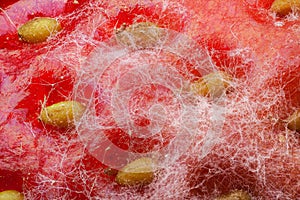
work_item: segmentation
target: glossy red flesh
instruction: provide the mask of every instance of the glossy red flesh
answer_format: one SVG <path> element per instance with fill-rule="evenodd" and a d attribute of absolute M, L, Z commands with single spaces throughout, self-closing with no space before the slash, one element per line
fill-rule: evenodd
<path fill-rule="evenodd" d="M 226 2 L 217 0 L 211 1 L 187 1 L 183 4 L 193 12 L 195 18 L 187 19 L 190 23 L 188 28 L 179 23 L 172 24 L 171 28 L 175 30 L 184 31 L 210 50 L 214 62 L 222 69 L 229 72 L 239 78 L 247 80 L 252 91 L 249 97 L 256 101 L 267 102 L 257 94 L 263 93 L 268 88 L 283 89 L 286 95 L 285 99 L 278 99 L 274 108 L 269 110 L 268 106 L 263 106 L 259 112 L 275 116 L 286 117 L 293 109 L 299 107 L 299 93 L 297 89 L 300 83 L 298 70 L 300 62 L 299 55 L 300 49 L 295 41 L 299 41 L 299 32 L 293 30 L 292 27 L 299 25 L 299 21 L 287 22 L 281 27 L 276 27 L 274 19 L 268 16 L 268 10 L 272 1 L 232 1 Z M 286 154 L 285 144 L 278 142 L 278 131 L 263 123 L 254 124 L 254 126 L 262 127 L 265 138 L 261 140 L 260 128 L 248 130 L 243 130 L 245 139 L 241 140 L 239 133 L 226 136 L 226 132 L 230 133 L 234 132 L 234 128 L 239 128 L 241 124 L 235 125 L 242 115 L 238 116 L 228 116 L 227 124 L 232 126 L 224 130 L 225 140 L 214 148 L 215 153 L 211 153 L 199 163 L 194 164 L 195 160 L 189 163 L 192 177 L 188 177 L 193 194 L 206 196 L 211 194 L 216 187 L 220 192 L 226 192 L 232 189 L 240 189 L 249 190 L 256 196 L 262 196 L 272 198 L 272 194 L 267 193 L 269 186 L 287 193 L 291 199 L 296 198 L 300 191 L 296 184 L 299 176 L 299 150 L 299 138 L 295 138 L 290 144 L 290 153 Z M 55 86 L 58 90 L 51 92 L 54 87 L 47 83 L 56 83 L 59 79 L 50 71 L 37 72 L 26 90 L 21 93 L 15 89 L 4 90 L 7 94 L 0 94 L 5 98 L 10 94 L 18 93 L 22 95 L 15 97 L 15 106 L 5 104 L 3 112 L 7 119 L 0 121 L 5 125 L 0 134 L 4 138 L 14 142 L 11 146 L 3 149 L 16 149 L 19 145 L 20 141 L 24 141 L 25 156 L 28 156 L 27 162 L 17 164 L 17 169 L 28 171 L 38 169 L 39 173 L 50 173 L 47 169 L 47 161 L 50 167 L 61 160 L 50 159 L 47 150 L 54 144 L 62 148 L 66 143 L 58 140 L 57 135 L 62 134 L 60 130 L 50 131 L 52 128 L 46 127 L 47 132 L 36 118 L 40 108 L 40 103 L 47 95 L 49 104 L 54 103 L 67 97 L 72 89 L 72 75 Z M 4 45 L 0 48 L 10 48 L 6 55 L 0 56 L 1 62 L 4 66 L 1 90 L 5 87 L 4 80 L 10 80 L 7 87 L 12 86 L 23 87 L 15 83 L 16 77 L 20 73 L 19 69 L 27 68 L 31 64 L 35 65 L 35 56 L 46 53 L 42 50 L 34 52 L 44 45 L 38 45 L 33 48 L 18 41 L 14 29 L 2 13 L 0 20 L 4 25 L 0 42 Z M 136 14 L 141 15 L 150 20 L 156 22 L 163 27 L 168 25 L 176 17 L 168 15 L 164 18 L 153 12 L 154 6 L 143 7 L 137 6 L 132 9 L 120 11 L 117 16 L 112 16 L 107 24 L 98 28 L 94 38 L 100 41 L 113 34 L 113 28 L 125 22 L 130 24 Z M 67 1 L 68 8 L 63 8 L 65 3 L 54 5 L 55 11 L 50 13 L 49 7 L 54 8 L 46 3 L 37 10 L 37 15 L 50 15 L 55 17 L 65 12 L 73 12 L 72 1 Z M 265 155 L 263 170 L 265 182 L 262 182 L 260 175 L 249 170 L 256 169 L 258 163 L 253 162 L 251 167 L 243 165 L 245 154 L 255 157 Z M 25 18 L 18 14 L 12 15 L 10 9 L 20 9 L 22 1 L 9 5 L 2 5 L 17 26 L 33 16 L 28 14 Z M 88 156 L 89 167 L 83 169 L 77 168 L 77 173 L 87 170 L 89 174 L 86 178 L 94 177 L 94 169 L 105 167 L 101 165 L 90 166 L 98 162 Z M 70 179 L 67 183 L 77 191 L 85 184 L 89 186 L 94 183 L 87 183 L 80 179 L 76 185 Z M 12 187 L 19 190 L 22 181 L 18 180 L 14 187 L 12 183 L 2 184 L 0 188 L 6 189 Z M 24 121 L 33 126 L 35 134 L 42 135 L 37 138 L 32 138 L 30 129 L 24 127 Z M 18 59 L 7 54 L 15 49 L 21 49 L 26 48 L 21 56 L 17 51 Z M 4 158 L 7 168 L 18 159 L 12 154 L 11 160 Z M 137 125 L 146 125 L 150 122 L 145 118 L 138 117 Z M 117 130 L 107 133 L 117 138 L 124 135 Z M 238 141 L 242 141 L 239 145 L 242 150 L 237 153 L 234 147 Z M 19 171 L 14 174 L 5 176 L 5 180 L 11 177 L 18 177 Z M 233 160 L 229 160 L 225 157 L 233 154 L 237 155 Z M 118 145 L 127 147 L 127 138 Z M 70 22 L 70 32 L 78 24 Z M 70 149 L 70 158 L 81 153 L 80 149 L 74 155 Z M 39 160 L 38 168 L 29 162 Z M 234 54 L 236 49 L 245 49 L 242 53 Z M 72 160 L 64 166 L 67 170 L 70 163 L 81 159 Z M 222 173 L 214 173 L 216 169 L 223 169 Z M 44 136 L 49 130 L 52 137 Z M 103 178 L 102 186 L 104 187 L 107 178 Z M 20 109 L 28 109 L 25 115 Z M 273 150 L 272 154 L 268 153 L 271 148 Z M 289 42 L 290 37 L 295 42 Z M 80 193 L 82 198 L 87 196 Z M 13 37 L 7 40 L 6 36 Z M 57 54 L 62 50 L 56 50 Z M 20 136 L 24 140 L 18 140 Z M 27 120 L 22 120 L 25 116 Z M 19 132 L 16 136 L 14 132 Z M 78 178 L 77 174 L 73 175 Z"/>

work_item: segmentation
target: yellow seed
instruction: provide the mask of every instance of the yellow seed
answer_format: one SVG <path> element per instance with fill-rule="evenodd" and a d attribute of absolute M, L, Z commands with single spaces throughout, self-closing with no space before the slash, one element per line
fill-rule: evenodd
<path fill-rule="evenodd" d="M 300 129 L 300 110 L 295 111 L 290 117 L 287 117 L 289 118 L 285 121 L 287 121 L 287 125 L 288 129 L 295 131 L 298 131 L 299 133 Z"/>
<path fill-rule="evenodd" d="M 287 15 L 288 14 L 294 9 L 295 11 L 300 10 L 300 0 L 275 0 L 272 5 L 270 10 L 276 13 L 281 16 Z"/>
<path fill-rule="evenodd" d="M 236 191 L 234 191 L 229 193 L 216 198 L 215 200 L 251 200 L 251 197 L 247 192 L 240 190 Z"/>
<path fill-rule="evenodd" d="M 46 41 L 49 36 L 55 34 L 61 30 L 62 28 L 60 24 L 56 19 L 47 17 L 39 17 L 31 20 L 22 25 L 18 30 L 18 34 L 21 39 L 26 42 L 31 43 L 38 43 Z"/>
<path fill-rule="evenodd" d="M 156 24 L 149 22 L 142 22 L 138 23 L 135 23 L 127 27 L 126 28 L 126 24 L 123 24 L 115 33 L 118 43 L 127 47 L 138 49 L 152 48 L 158 45 L 159 41 L 163 40 L 163 29 L 159 28 Z"/>
<path fill-rule="evenodd" d="M 23 194 L 15 190 L 6 190 L 1 192 L 0 193 L 0 200 L 23 200 L 24 198 Z"/>
<path fill-rule="evenodd" d="M 76 101 L 64 101 L 57 103 L 47 107 L 43 108 L 40 114 L 39 118 L 43 123 L 62 128 L 70 127 L 74 126 L 74 120 L 76 121 L 80 119 L 82 116 L 85 110 L 85 106 L 80 103 Z"/>
<path fill-rule="evenodd" d="M 116 182 L 121 185 L 126 186 L 145 185 L 149 184 L 153 181 L 154 177 L 154 173 L 156 168 L 156 164 L 153 159 L 144 157 L 133 161 L 132 162 L 128 164 L 119 171 L 116 177 Z"/>
<path fill-rule="evenodd" d="M 214 72 L 206 75 L 197 81 L 191 84 L 191 91 L 202 96 L 209 96 L 213 98 L 215 98 L 219 97 L 226 92 L 231 84 L 232 80 L 232 77 L 228 74 L 224 72 L 218 71 L 220 72 Z"/>

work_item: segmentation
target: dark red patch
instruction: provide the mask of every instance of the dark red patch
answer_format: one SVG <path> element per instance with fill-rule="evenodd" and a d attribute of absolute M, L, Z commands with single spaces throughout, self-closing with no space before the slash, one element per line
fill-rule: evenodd
<path fill-rule="evenodd" d="M 0 191 L 8 190 L 12 190 L 23 191 L 23 177 L 24 179 L 22 172 L 18 171 L 10 171 L 0 170 Z"/>

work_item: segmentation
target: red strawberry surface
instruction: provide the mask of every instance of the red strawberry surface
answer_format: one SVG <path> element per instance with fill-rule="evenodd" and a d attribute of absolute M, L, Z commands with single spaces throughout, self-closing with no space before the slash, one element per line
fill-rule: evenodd
<path fill-rule="evenodd" d="M 299 133 L 288 129 L 284 120 L 300 107 L 300 80 L 299 15 L 293 13 L 288 16 L 278 16 L 270 10 L 273 0 L 222 1 L 218 0 L 178 1 L 62 1 L 13 0 L 0 3 L 0 106 L 0 191 L 12 189 L 22 192 L 27 199 L 211 199 L 234 190 L 243 190 L 249 193 L 253 199 L 300 199 L 300 164 Z M 117 43 L 115 30 L 140 22 L 151 22 L 163 29 L 166 34 L 157 46 L 147 49 L 131 49 Z M 120 187 L 115 180 L 116 171 L 135 157 L 157 157 L 159 168 L 152 183 L 143 187 Z M 88 107 L 81 120 L 75 122 L 75 127 L 63 129 L 44 124 L 37 118 L 42 108 L 64 100 L 76 100 Z M 30 19 L 43 16 L 57 18 L 62 25 L 62 31 L 40 44 L 29 44 L 18 39 L 17 28 Z M 190 91 L 189 85 L 207 74 L 218 70 L 224 71 L 232 76 L 232 89 L 218 99 L 200 96 Z"/>

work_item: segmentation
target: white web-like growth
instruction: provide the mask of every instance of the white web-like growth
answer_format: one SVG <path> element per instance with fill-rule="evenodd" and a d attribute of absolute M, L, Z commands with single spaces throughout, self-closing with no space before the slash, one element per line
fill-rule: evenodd
<path fill-rule="evenodd" d="M 110 46 L 106 43 L 100 44 L 94 52 L 86 64 L 75 90 L 75 99 L 85 103 L 89 108 L 87 112 L 79 123 L 78 131 L 82 139 L 87 145 L 90 152 L 107 165 L 114 168 L 119 168 L 125 164 L 132 157 L 141 157 L 141 154 L 135 155 L 130 152 L 122 150 L 117 147 L 105 138 L 104 132 L 113 128 L 120 128 L 127 134 L 133 137 L 146 138 L 150 137 L 168 129 L 174 131 L 175 138 L 168 147 L 169 150 L 163 149 L 165 159 L 175 160 L 180 156 L 180 152 L 185 151 L 189 147 L 192 140 L 198 129 L 198 124 L 201 119 L 205 118 L 205 113 L 198 112 L 198 110 L 206 110 L 209 106 L 205 98 L 201 99 L 202 104 L 187 90 L 188 80 L 181 75 L 172 65 L 181 60 L 172 60 L 170 64 L 163 60 L 163 56 L 171 56 L 172 59 L 182 59 L 182 52 L 177 50 L 196 51 L 195 47 L 186 37 L 173 31 L 169 31 L 164 39 L 156 49 L 135 51 L 133 52 L 119 45 L 112 40 Z M 194 60 L 199 60 L 202 67 L 202 72 L 209 71 L 211 67 L 211 64 L 204 53 L 200 50 L 194 58 L 189 57 Z M 139 112 L 150 119 L 150 125 L 145 127 L 141 126 L 135 124 L 132 116 L 135 112 Z M 151 87 L 157 88 L 154 95 L 154 101 L 145 99 L 148 96 L 136 96 L 135 92 Z M 107 106 L 111 114 L 104 114 L 97 116 L 95 109 L 95 98 L 102 102 L 104 109 Z M 119 165 L 115 166 L 104 158 L 106 156 L 110 158 L 110 155 L 119 157 L 120 161 Z M 150 106 L 144 105 L 144 111 L 138 107 L 134 108 L 130 107 L 140 102 Z M 187 66 L 180 66 L 183 72 L 187 74 Z M 148 156 L 160 154 L 163 152 L 150 152 Z M 167 98 L 163 95 L 166 95 L 172 99 L 165 102 L 161 99 Z M 117 123 L 114 125 L 110 124 L 113 120 Z M 171 98 L 169 95 L 166 91 L 171 92 Z M 174 153 L 168 152 L 171 148 Z M 95 93 L 98 93 L 98 97 L 95 97 Z"/>
<path fill-rule="evenodd" d="M 70 193 L 74 193 L 90 199 L 211 199 L 225 192 L 236 189 L 242 189 L 250 193 L 254 199 L 276 198 L 281 199 L 292 199 L 299 190 L 299 150 L 296 149 L 300 139 L 277 120 L 282 118 L 281 112 L 289 112 L 290 106 L 284 101 L 285 95 L 282 87 L 268 87 L 265 81 L 277 76 L 276 70 L 269 74 L 262 70 L 259 81 L 255 83 L 249 83 L 250 77 L 234 78 L 232 92 L 216 100 L 205 97 L 197 96 L 189 91 L 190 78 L 195 78 L 188 69 L 189 63 L 203 75 L 218 70 L 205 47 L 199 47 L 187 35 L 163 28 L 164 36 L 155 48 L 132 50 L 118 44 L 115 38 L 102 42 L 93 39 L 96 29 L 107 22 L 105 15 L 114 15 L 119 9 L 113 6 L 108 12 L 98 3 L 91 3 L 79 12 L 66 17 L 71 18 L 85 18 L 70 35 L 58 41 L 55 47 L 33 63 L 31 68 L 21 75 L 20 81 L 30 73 L 47 58 L 58 61 L 67 66 L 71 66 L 77 71 L 77 79 L 73 92 L 66 99 L 71 98 L 85 104 L 88 108 L 80 121 L 76 121 L 76 129 L 67 132 L 80 137 L 70 137 L 63 134 L 56 140 L 51 141 L 51 132 L 37 141 L 42 144 L 38 154 L 42 159 L 44 151 L 51 156 L 32 168 L 44 168 L 48 173 L 38 174 L 35 179 L 36 185 L 25 185 L 25 194 L 28 199 L 71 199 Z M 83 160 L 87 153 L 85 149 L 94 157 L 109 167 L 119 169 L 129 161 L 141 157 L 151 157 L 159 161 L 159 169 L 156 173 L 155 180 L 143 189 L 136 187 L 123 187 L 116 190 L 116 183 L 103 177 L 103 169 L 92 168 Z M 143 138 L 158 135 L 163 139 L 162 129 L 172 129 L 172 138 L 166 146 L 146 153 L 136 153 L 120 149 L 110 142 L 104 133 L 113 128 L 121 128 L 127 135 L 136 134 L 140 131 L 144 133 Z M 145 110 L 139 110 L 139 104 L 135 107 L 134 103 L 139 103 L 144 99 L 136 99 L 135 92 L 145 95 L 140 91 L 150 85 L 156 87 L 155 102 L 144 106 Z M 150 118 L 150 127 L 136 126 L 132 116 L 133 111 L 141 112 L 143 116 Z M 246 63 L 253 61 L 248 57 L 249 48 L 231 50 L 229 54 L 233 57 L 238 55 Z M 174 7 L 173 13 L 188 13 L 182 6 L 163 1 L 162 13 L 166 7 Z M 97 100 L 105 104 L 110 114 L 96 114 Z M 95 49 L 88 57 L 82 56 L 87 44 Z M 183 74 L 171 64 L 182 61 Z M 173 62 L 155 60 L 170 54 Z M 158 100 L 165 97 L 166 90 L 171 101 Z M 233 63 L 233 69 L 229 73 L 240 67 L 239 64 Z M 30 133 L 32 128 L 29 124 L 25 129 Z M 52 142 L 43 145 L 43 138 Z M 291 15 L 288 19 L 292 20 L 299 16 Z M 19 154 L 22 150 L 14 150 L 13 154 Z M 6 132 L 14 132 L 19 130 L 7 130 L 3 127 Z M 131 111 L 130 102 L 136 110 Z M 67 182 L 72 182 L 76 187 L 70 186 Z M 22 171 L 22 163 L 17 169 Z M 283 81 L 279 75 L 278 83 Z M 135 16 L 140 20 L 143 16 Z M 285 160 L 280 159 L 284 154 Z M 264 90 L 257 90 L 260 86 Z M 141 58 L 140 55 L 149 57 Z M 282 184 L 278 183 L 283 178 Z"/>

